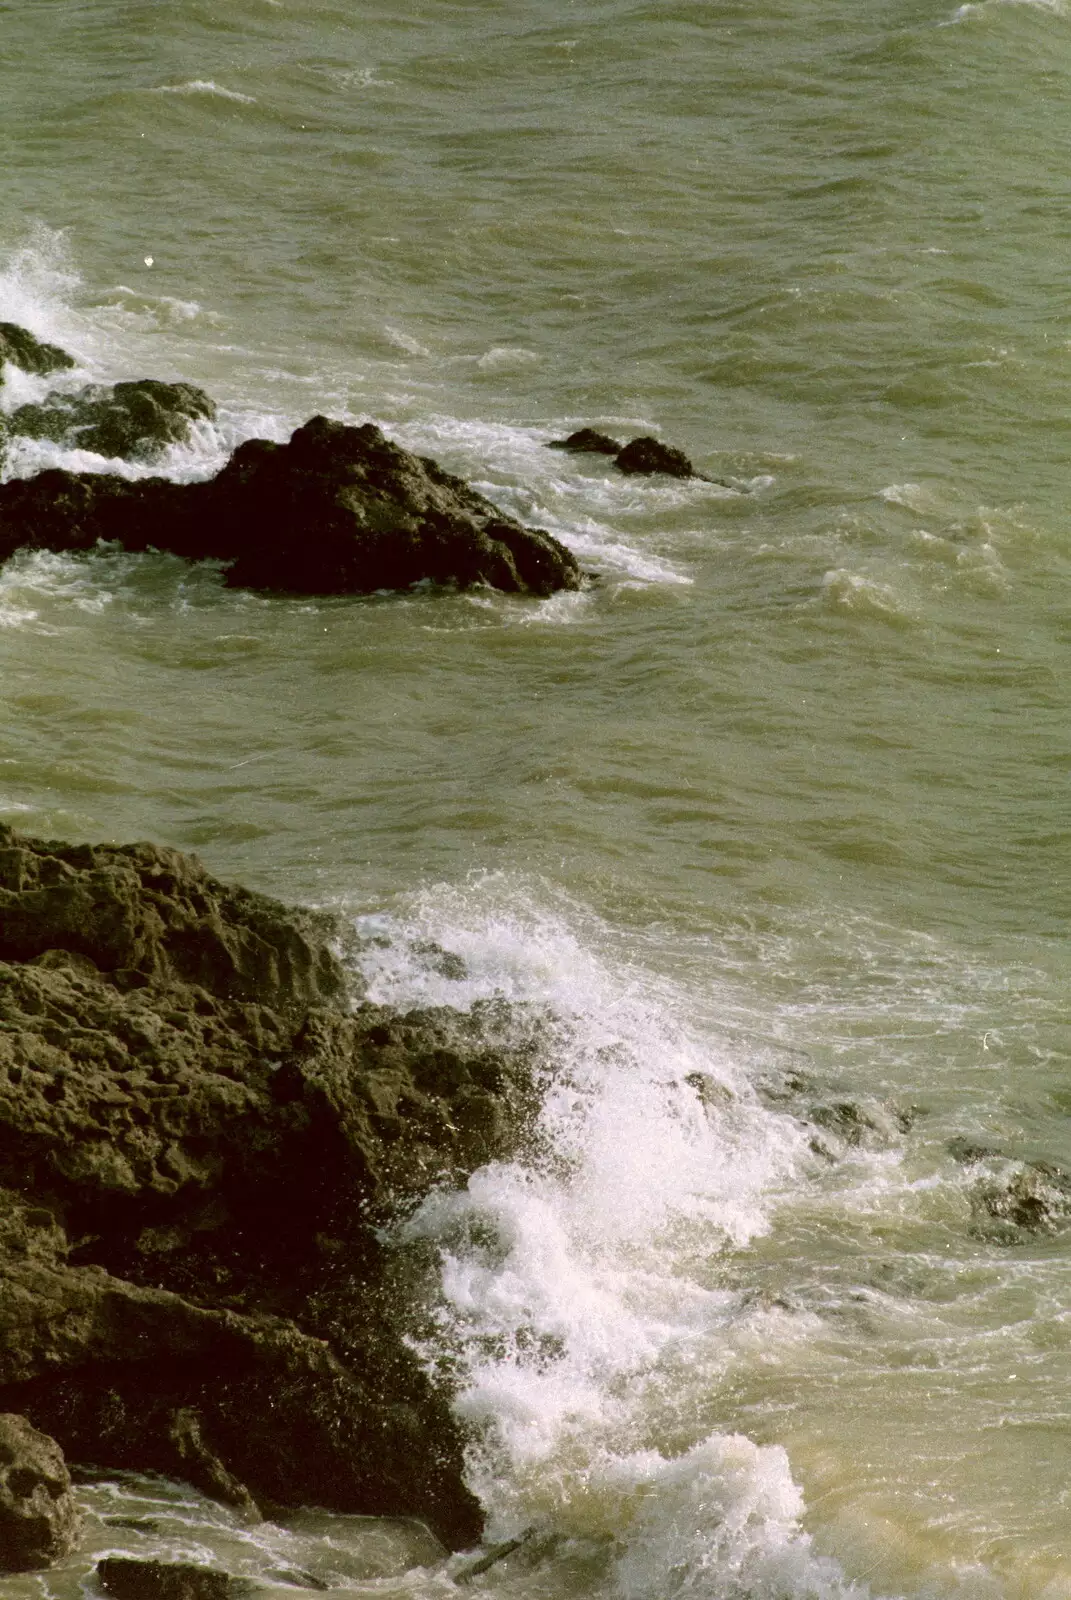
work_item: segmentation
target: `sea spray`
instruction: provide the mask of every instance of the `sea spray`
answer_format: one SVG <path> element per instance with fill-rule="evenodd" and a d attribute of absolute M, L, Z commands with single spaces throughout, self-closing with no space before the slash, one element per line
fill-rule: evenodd
<path fill-rule="evenodd" d="M 745 1071 L 689 1028 L 687 992 L 599 954 L 590 919 L 577 931 L 560 900 L 552 907 L 514 884 L 486 878 L 459 889 L 423 892 L 402 919 L 366 917 L 357 926 L 371 941 L 360 961 L 374 998 L 395 1004 L 501 1002 L 540 1013 L 545 1096 L 531 1152 L 476 1172 L 463 1190 L 436 1191 L 397 1231 L 398 1242 L 437 1246 L 441 1274 L 435 1333 L 421 1345 L 428 1363 L 453 1376 L 456 1410 L 470 1428 L 469 1476 L 489 1515 L 489 1541 L 524 1539 L 515 1562 L 542 1570 L 540 1583 L 569 1592 L 572 1566 L 584 1559 L 600 1590 L 634 1600 L 650 1594 L 730 1597 L 851 1594 L 834 1563 L 817 1559 L 800 1524 L 803 1503 L 784 1452 L 708 1426 L 742 1326 L 798 1339 L 815 1320 L 772 1317 L 738 1290 L 710 1285 L 710 1263 L 766 1230 L 779 1190 L 805 1159 L 806 1139 L 795 1121 L 760 1104 Z"/>

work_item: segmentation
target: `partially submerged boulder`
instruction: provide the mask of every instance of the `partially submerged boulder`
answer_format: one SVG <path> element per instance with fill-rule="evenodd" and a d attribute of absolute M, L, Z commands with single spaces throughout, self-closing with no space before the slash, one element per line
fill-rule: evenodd
<path fill-rule="evenodd" d="M 581 572 L 574 556 L 553 535 L 517 524 L 459 478 L 389 441 L 373 423 L 354 428 L 318 415 L 296 431 L 286 445 L 251 439 L 239 447 L 217 477 L 206 483 L 181 484 L 154 477 L 134 482 L 111 475 L 75 474 L 54 469 L 0 486 L 0 560 L 22 547 L 67 551 L 90 549 L 98 540 L 117 541 L 129 550 L 162 549 L 193 559 L 212 558 L 228 564 L 227 581 L 233 585 L 311 594 L 361 593 L 402 588 L 423 580 L 466 587 L 483 584 L 512 593 L 541 595 L 581 586 Z"/>
<path fill-rule="evenodd" d="M 619 450 L 615 463 L 619 470 L 630 475 L 648 475 L 661 474 L 681 478 L 688 478 L 698 476 L 688 456 L 680 449 L 667 445 L 652 436 L 642 436 L 634 439 Z"/>
<path fill-rule="evenodd" d="M 1003 1171 L 981 1179 L 971 1197 L 975 1231 L 1004 1244 L 1016 1244 L 1031 1235 L 1055 1233 L 1071 1224 L 1071 1175 L 1053 1163 L 1038 1160 L 1025 1162 L 1000 1162 Z M 992 1152 L 984 1151 L 974 1158 L 980 1162 L 989 1158 Z"/>
<path fill-rule="evenodd" d="M 494 1046 L 489 1011 L 427 1010 L 402 1014 L 352 999 L 327 920 L 216 882 L 195 859 L 149 846 L 71 846 L 22 838 L 0 825 L 0 1404 L 55 1436 L 72 1460 L 166 1473 L 255 1514 L 257 1505 L 315 1504 L 341 1511 L 422 1517 L 453 1547 L 479 1538 L 480 1510 L 462 1480 L 462 1439 L 444 1394 L 431 1384 L 406 1341 L 406 1307 L 379 1227 L 438 1181 L 454 1181 L 515 1145 L 534 1108 L 531 1047 Z"/>
<path fill-rule="evenodd" d="M 207 394 L 194 385 L 141 379 L 108 386 L 90 385 L 70 394 L 52 393 L 40 402 L 18 407 L 7 420 L 10 434 L 50 440 L 110 457 L 147 460 L 159 455 L 170 444 L 188 442 L 192 421 L 214 419 L 217 407 Z"/>
<path fill-rule="evenodd" d="M 572 433 L 565 439 L 551 441 L 549 447 L 571 453 L 590 453 L 616 456 L 621 448 L 620 442 L 595 428 L 585 427 Z"/>
<path fill-rule="evenodd" d="M 56 371 L 73 369 L 76 363 L 72 357 L 60 347 L 39 340 L 27 330 L 12 322 L 0 321 L 0 385 L 3 381 L 3 366 L 8 361 L 22 370 L 35 375 L 48 375 Z"/>
<path fill-rule="evenodd" d="M 70 1477 L 61 1450 L 54 1440 L 34 1429 L 22 1415 L 0 1413 L 0 1574 L 41 1569 L 66 1556 L 76 1543 L 81 1519 L 72 1494 Z"/>
<path fill-rule="evenodd" d="M 642 476 L 665 475 L 680 478 L 699 478 L 729 487 L 720 479 L 712 480 L 697 472 L 687 455 L 681 449 L 666 444 L 652 436 L 638 436 L 622 446 L 616 439 L 594 428 L 586 427 L 572 433 L 566 439 L 550 441 L 549 447 L 572 453 L 588 453 L 612 456 L 618 469 L 625 474 Z"/>

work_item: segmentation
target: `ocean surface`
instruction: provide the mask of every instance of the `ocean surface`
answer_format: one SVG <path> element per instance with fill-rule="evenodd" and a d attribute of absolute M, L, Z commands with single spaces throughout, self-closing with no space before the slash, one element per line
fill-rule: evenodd
<path fill-rule="evenodd" d="M 426 591 L 318 601 L 226 591 L 218 570 L 156 555 L 17 556 L 0 571 L 0 819 L 53 838 L 161 841 L 200 853 L 212 870 L 283 898 L 338 907 L 371 937 L 362 960 L 373 997 L 403 1004 L 500 996 L 548 1016 L 543 1155 L 479 1171 L 463 1193 L 435 1195 L 397 1233 L 439 1243 L 442 1281 L 427 1362 L 453 1361 L 490 1540 L 536 1532 L 471 1588 L 497 1600 L 1067 1600 L 1071 1595 L 1071 1082 L 1068 1069 L 1071 699 L 1071 10 L 1060 0 L 410 0 L 0 0 L 0 313 L 76 354 L 72 383 L 149 376 L 202 384 L 221 409 L 162 469 L 179 479 L 209 476 L 243 437 L 282 438 L 313 413 L 369 419 L 571 545 L 598 584 L 548 601 Z M 294 1586 L 304 1571 L 370 1596 L 449 1600 L 454 1571 L 413 1527 L 314 1518 L 251 1532 L 176 1486 L 135 1480 L 83 1489 L 96 1548 L 184 1554 Z M 581 424 L 666 438 L 724 483 L 625 480 L 604 460 L 549 452 L 546 442 Z M 0 1580 L 4 1600 L 76 1600 L 90 1556 L 57 1575 Z M 8 453 L 8 476 L 53 463 L 139 473 L 86 453 L 23 442 Z M 50 386 L 8 369 L 4 410 Z M 463 978 L 429 966 L 429 938 L 463 958 Z M 1025 1223 L 1013 1195 L 1042 1195 Z"/>

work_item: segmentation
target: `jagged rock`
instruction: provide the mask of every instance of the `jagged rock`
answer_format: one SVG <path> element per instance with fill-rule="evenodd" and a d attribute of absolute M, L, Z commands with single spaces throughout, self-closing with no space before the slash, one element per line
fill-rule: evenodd
<path fill-rule="evenodd" d="M 221 1570 L 185 1563 L 169 1563 L 125 1557 L 108 1557 L 97 1562 L 96 1575 L 101 1589 L 115 1600 L 242 1600 L 254 1591 L 256 1585 Z"/>
<path fill-rule="evenodd" d="M 573 453 L 592 453 L 616 456 L 622 447 L 618 441 L 596 429 L 585 427 L 570 434 L 567 438 L 550 442 L 549 447 Z"/>
<path fill-rule="evenodd" d="M 642 436 L 633 439 L 618 451 L 615 464 L 622 472 L 632 475 L 644 475 L 663 474 L 680 478 L 690 478 L 698 475 L 686 454 L 677 448 L 665 444 L 651 436 Z"/>
<path fill-rule="evenodd" d="M 509 1150 L 534 1111 L 531 1049 L 490 1047 L 492 1010 L 396 1012 L 351 1000 L 326 919 L 217 882 L 193 859 L 151 846 L 71 846 L 25 839 L 0 825 L 0 1404 L 54 1434 L 72 1459 L 181 1477 L 254 1515 L 255 1502 L 424 1518 L 453 1546 L 479 1537 L 479 1509 L 461 1480 L 461 1439 L 443 1395 L 432 1387 L 406 1343 L 396 1311 L 392 1261 L 377 1230 L 398 1204 Z"/>
<path fill-rule="evenodd" d="M 0 321 L 0 385 L 3 381 L 3 364 L 8 361 L 22 370 L 35 375 L 47 375 L 58 370 L 72 369 L 76 364 L 73 358 L 60 347 L 40 341 L 28 331 L 13 323 Z"/>
<path fill-rule="evenodd" d="M 424 579 L 466 587 L 482 583 L 509 592 L 543 595 L 580 586 L 580 568 L 571 553 L 548 533 L 523 527 L 429 458 L 417 457 L 389 441 L 373 423 L 355 428 L 317 416 L 294 433 L 286 446 L 253 439 L 240 446 L 216 478 L 206 483 L 183 484 L 152 478 L 133 483 L 115 476 L 66 473 L 56 469 L 0 486 L 0 560 L 24 546 L 66 551 L 90 549 L 98 540 L 116 540 L 130 550 L 163 549 L 194 559 L 213 558 L 230 564 L 226 580 L 233 585 L 308 593 L 359 593 L 402 588 Z"/>
<path fill-rule="evenodd" d="M 80 1526 L 80 1516 L 71 1491 L 71 1482 L 61 1450 L 54 1440 L 34 1429 L 21 1414 L 0 1413 L 0 1572 L 10 1573 L 44 1568 L 68 1554 L 75 1544 Z"/>
<path fill-rule="evenodd" d="M 207 394 L 193 385 L 145 379 L 118 383 L 112 387 L 90 385 L 72 394 L 53 393 L 40 402 L 17 408 L 7 420 L 10 434 L 51 440 L 106 456 L 145 460 L 160 454 L 167 445 L 188 441 L 191 421 L 214 418 L 217 408 Z"/>

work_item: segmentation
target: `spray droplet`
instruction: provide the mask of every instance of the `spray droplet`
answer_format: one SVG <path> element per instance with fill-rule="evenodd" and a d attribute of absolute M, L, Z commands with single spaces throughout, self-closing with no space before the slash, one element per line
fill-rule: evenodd
<path fill-rule="evenodd" d="M 147 255 L 144 259 L 145 266 L 151 268 L 153 265 L 154 259 L 151 255 Z"/>

